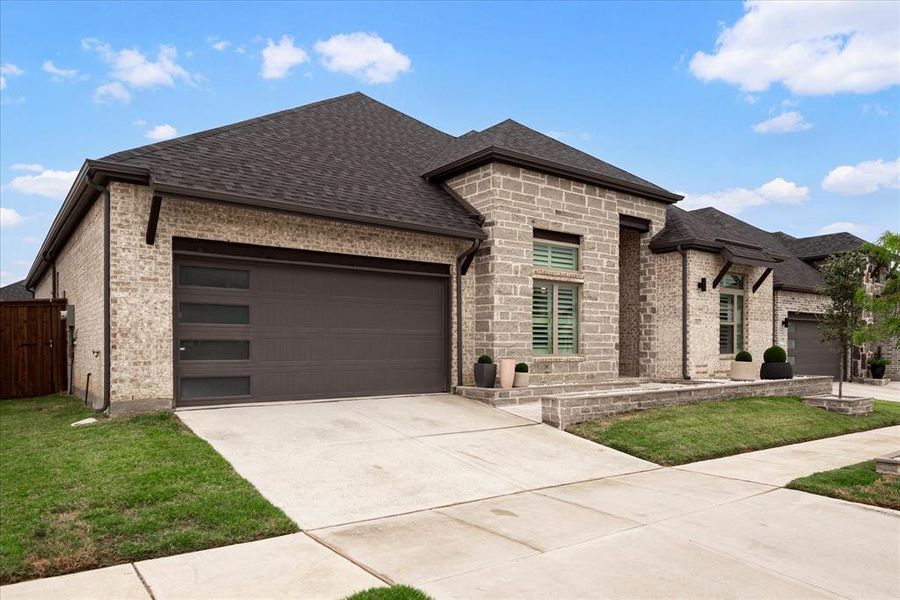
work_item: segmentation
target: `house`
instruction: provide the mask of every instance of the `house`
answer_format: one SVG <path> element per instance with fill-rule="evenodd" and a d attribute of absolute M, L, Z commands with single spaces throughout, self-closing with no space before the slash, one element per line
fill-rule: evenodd
<path fill-rule="evenodd" d="M 73 386 L 81 394 L 90 375 L 90 401 L 118 413 L 181 406 L 450 391 L 471 382 L 471 365 L 482 353 L 531 363 L 533 384 L 589 385 L 626 375 L 655 378 L 704 377 L 722 374 L 735 351 L 747 347 L 757 356 L 774 341 L 790 346 L 791 322 L 797 341 L 806 333 L 801 316 L 822 308 L 814 289 L 816 252 L 840 250 L 859 241 L 845 237 L 801 238 L 763 232 L 715 211 L 685 212 L 673 206 L 681 196 L 510 120 L 455 138 L 360 94 L 356 93 L 84 162 L 25 282 L 37 297 L 65 297 L 72 308 L 70 330 L 75 336 Z M 799 370 L 806 362 L 805 338 L 793 355 Z"/>

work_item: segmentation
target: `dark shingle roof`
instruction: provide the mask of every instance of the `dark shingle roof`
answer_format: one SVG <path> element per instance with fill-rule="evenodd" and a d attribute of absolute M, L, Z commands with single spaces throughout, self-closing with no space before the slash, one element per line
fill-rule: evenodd
<path fill-rule="evenodd" d="M 760 257 L 767 257 L 773 261 L 773 281 L 776 288 L 815 292 L 821 283 L 821 276 L 818 270 L 806 261 L 821 258 L 834 253 L 858 249 L 864 241 L 848 232 L 803 238 L 795 238 L 782 232 L 770 233 L 713 208 L 705 208 L 687 212 L 675 206 L 668 206 L 665 227 L 650 242 L 651 250 L 658 252 L 671 251 L 679 246 L 718 252 L 724 250 L 749 261 L 765 262 Z M 751 251 L 749 255 L 740 253 L 746 248 Z"/>
<path fill-rule="evenodd" d="M 858 249 L 865 241 L 860 238 L 847 232 L 841 232 L 832 234 L 822 235 L 790 240 L 787 244 L 794 255 L 805 260 L 812 260 L 822 258 L 832 254 Z"/>
<path fill-rule="evenodd" d="M 614 182 L 619 182 L 653 194 L 664 201 L 673 202 L 682 198 L 659 186 L 512 120 L 508 119 L 482 131 L 472 131 L 451 141 L 433 157 L 424 171 L 426 178 L 441 173 L 453 165 L 466 164 L 467 159 L 492 151 L 504 151 L 570 169 L 575 173 L 579 172 Z"/>
<path fill-rule="evenodd" d="M 355 93 L 182 137 L 109 155 L 101 161 L 148 168 L 155 186 L 189 189 L 277 203 L 293 210 L 429 230 L 439 229 L 462 236 L 483 237 L 483 232 L 473 221 L 468 210 L 438 186 L 420 177 L 432 158 L 454 138 L 362 94 Z"/>
<path fill-rule="evenodd" d="M 33 297 L 31 293 L 25 288 L 25 280 L 21 280 L 2 287 L 0 287 L 0 301 L 25 300 L 31 300 Z"/>

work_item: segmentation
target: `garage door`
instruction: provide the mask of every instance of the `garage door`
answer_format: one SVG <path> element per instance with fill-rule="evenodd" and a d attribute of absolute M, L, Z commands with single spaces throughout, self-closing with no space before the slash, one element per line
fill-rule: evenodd
<path fill-rule="evenodd" d="M 176 403 L 182 406 L 448 391 L 449 384 L 448 309 L 448 275 L 405 272 L 409 264 L 384 260 L 371 265 L 300 264 L 175 255 Z M 338 256 L 306 252 L 303 260 Z M 445 264 L 425 270 L 450 272 Z"/>
<path fill-rule="evenodd" d="M 788 317 L 788 357 L 793 366 L 795 373 L 802 375 L 825 375 L 839 377 L 840 361 L 840 350 L 836 345 L 823 342 L 817 321 L 812 317 Z"/>

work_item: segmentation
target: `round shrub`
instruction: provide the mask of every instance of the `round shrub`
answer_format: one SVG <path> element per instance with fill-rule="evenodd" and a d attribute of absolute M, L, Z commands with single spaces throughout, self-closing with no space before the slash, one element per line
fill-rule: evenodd
<path fill-rule="evenodd" d="M 735 357 L 735 361 L 742 362 L 753 362 L 752 354 L 746 351 L 742 351 L 737 353 Z"/>
<path fill-rule="evenodd" d="M 786 362 L 787 357 L 786 353 L 784 349 L 778 346 L 772 346 L 765 351 L 764 356 L 764 362 L 769 363 L 781 363 Z"/>
<path fill-rule="evenodd" d="M 486 355 L 480 355 L 477 362 L 480 364 L 492 364 L 493 362 L 492 358 L 490 356 Z"/>
<path fill-rule="evenodd" d="M 527 363 L 522 362 L 515 364 L 515 372 L 524 373 L 525 373 L 529 372 L 529 368 Z"/>

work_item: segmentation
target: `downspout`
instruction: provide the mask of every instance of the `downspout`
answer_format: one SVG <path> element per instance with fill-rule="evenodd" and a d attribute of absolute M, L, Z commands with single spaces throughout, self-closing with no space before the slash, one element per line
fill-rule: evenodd
<path fill-rule="evenodd" d="M 687 358 L 688 351 L 687 342 L 688 318 L 687 312 L 688 304 L 687 293 L 688 289 L 687 284 L 687 257 L 686 252 L 681 245 L 677 245 L 677 250 L 681 256 L 682 304 L 681 334 L 682 374 L 683 379 L 690 380 L 691 378 L 688 373 Z"/>
<path fill-rule="evenodd" d="M 457 325 L 456 329 L 457 363 L 457 386 L 463 386 L 463 335 L 462 331 L 463 323 L 462 294 L 462 277 L 467 271 L 475 255 L 482 243 L 482 239 L 475 239 L 469 248 L 457 256 L 456 285 L 456 319 Z"/>
<path fill-rule="evenodd" d="M 103 387 L 103 404 L 96 412 L 103 413 L 108 413 L 111 401 L 110 394 L 111 387 L 110 383 L 111 367 L 110 351 L 111 347 L 110 334 L 110 255 L 110 195 L 107 187 L 100 186 L 88 180 L 87 185 L 100 193 L 103 199 L 104 245 L 103 279 L 104 283 L 104 325 L 103 372 L 104 376 Z"/>

